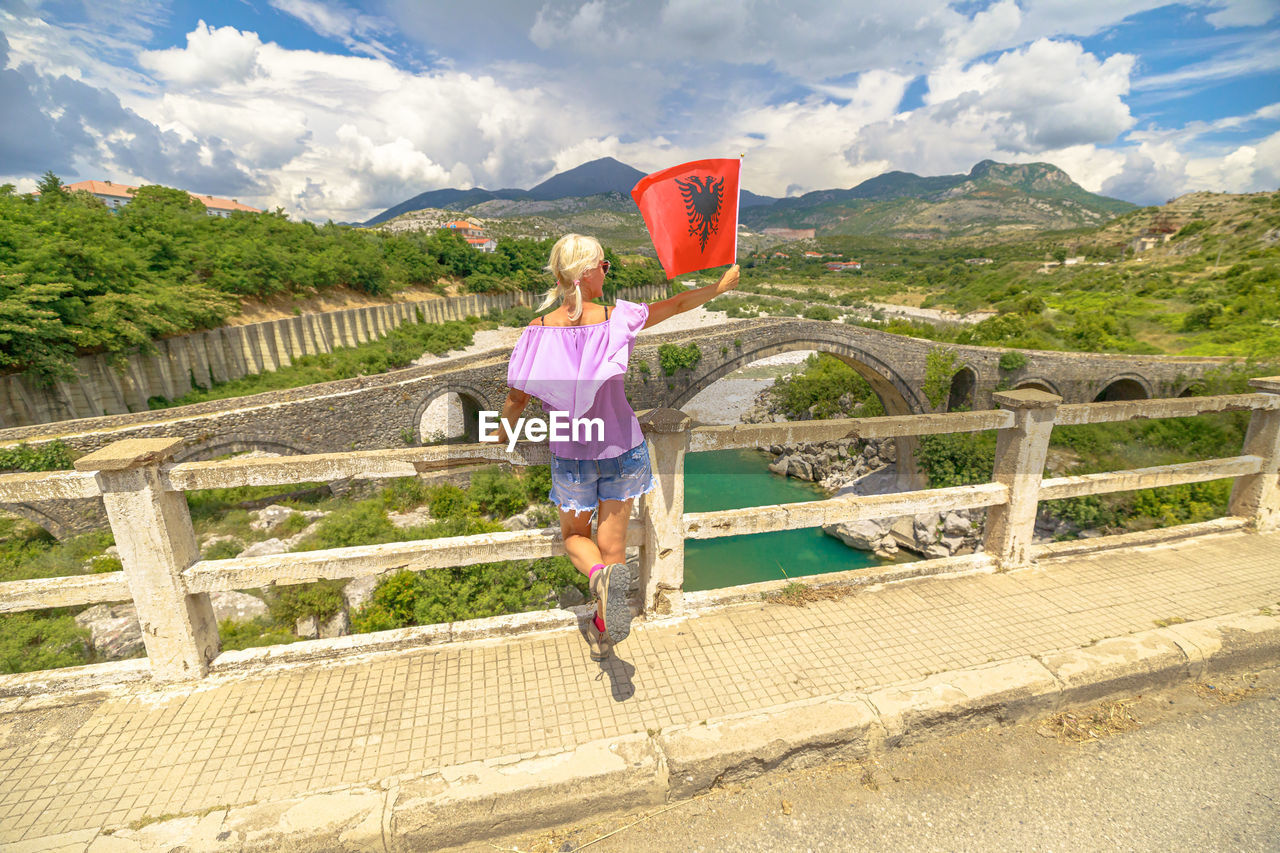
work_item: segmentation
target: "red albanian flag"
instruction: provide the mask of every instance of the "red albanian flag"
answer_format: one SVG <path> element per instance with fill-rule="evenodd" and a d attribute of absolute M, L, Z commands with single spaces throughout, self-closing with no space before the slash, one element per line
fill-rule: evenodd
<path fill-rule="evenodd" d="M 690 162 L 651 174 L 641 179 L 631 192 L 651 235 L 659 260 L 669 279 L 688 272 L 734 263 L 736 259 L 736 239 L 738 222 L 740 159 L 709 159 Z"/>

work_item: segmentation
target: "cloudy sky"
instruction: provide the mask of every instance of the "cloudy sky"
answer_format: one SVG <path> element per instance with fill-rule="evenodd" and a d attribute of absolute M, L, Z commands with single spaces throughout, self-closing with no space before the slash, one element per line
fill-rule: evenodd
<path fill-rule="evenodd" d="M 529 187 L 555 173 L 607 154 L 647 172 L 696 158 L 745 154 L 743 187 L 774 197 L 852 185 L 893 168 L 928 175 L 967 172 L 977 160 L 1057 163 L 1086 189 L 1149 204 L 1192 190 L 1255 191 L 1280 186 L 1280 0 L 951 0 L 546 0 L 226 0 L 166 3 L 149 0 L 0 0 L 0 178 L 28 191 L 47 168 L 69 181 L 92 178 L 180 186 L 315 220 L 359 221 L 427 189 Z"/>

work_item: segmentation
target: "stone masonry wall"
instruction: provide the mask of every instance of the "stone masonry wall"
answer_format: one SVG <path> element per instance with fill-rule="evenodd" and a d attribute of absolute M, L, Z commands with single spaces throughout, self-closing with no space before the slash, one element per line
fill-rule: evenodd
<path fill-rule="evenodd" d="M 0 428 L 147 411 L 149 397 L 179 398 L 192 390 L 193 383 L 202 387 L 288 366 L 296 358 L 377 340 L 404 322 L 416 322 L 420 313 L 428 324 L 479 316 L 493 309 L 504 310 L 520 304 L 536 307 L 542 294 L 520 293 L 476 294 L 417 302 L 407 302 L 313 314 L 242 326 L 229 326 L 155 341 L 156 353 L 148 356 L 135 351 L 124 358 L 122 371 L 113 367 L 110 357 L 102 353 L 78 358 L 74 377 L 43 388 L 19 373 L 0 377 Z M 665 296 L 665 287 L 657 284 L 628 293 L 634 299 L 649 300 Z"/>

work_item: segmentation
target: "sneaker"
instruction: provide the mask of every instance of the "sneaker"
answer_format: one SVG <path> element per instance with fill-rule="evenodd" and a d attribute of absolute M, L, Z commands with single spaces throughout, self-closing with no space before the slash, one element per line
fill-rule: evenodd
<path fill-rule="evenodd" d="M 590 651 L 590 658 L 594 661 L 603 661 L 611 655 L 613 644 L 608 635 L 599 631 L 594 624 L 594 617 L 590 617 L 587 624 L 586 636 Z"/>
<path fill-rule="evenodd" d="M 627 600 L 627 594 L 630 583 L 630 573 L 626 563 L 614 563 L 606 566 L 593 576 L 590 586 L 592 591 L 600 603 L 600 610 L 603 612 L 607 635 L 613 643 L 622 642 L 630 633 L 631 613 Z"/>

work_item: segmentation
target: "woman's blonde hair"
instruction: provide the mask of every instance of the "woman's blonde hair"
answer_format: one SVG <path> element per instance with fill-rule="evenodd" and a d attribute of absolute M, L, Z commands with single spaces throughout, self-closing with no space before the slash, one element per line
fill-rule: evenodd
<path fill-rule="evenodd" d="M 564 300 L 569 312 L 569 319 L 574 322 L 582 315 L 583 305 L 579 284 L 582 275 L 598 263 L 604 254 L 599 242 L 593 238 L 576 234 L 567 234 L 558 240 L 552 248 L 547 269 L 556 278 L 556 283 L 546 294 L 537 311 L 542 312 L 559 300 Z"/>

